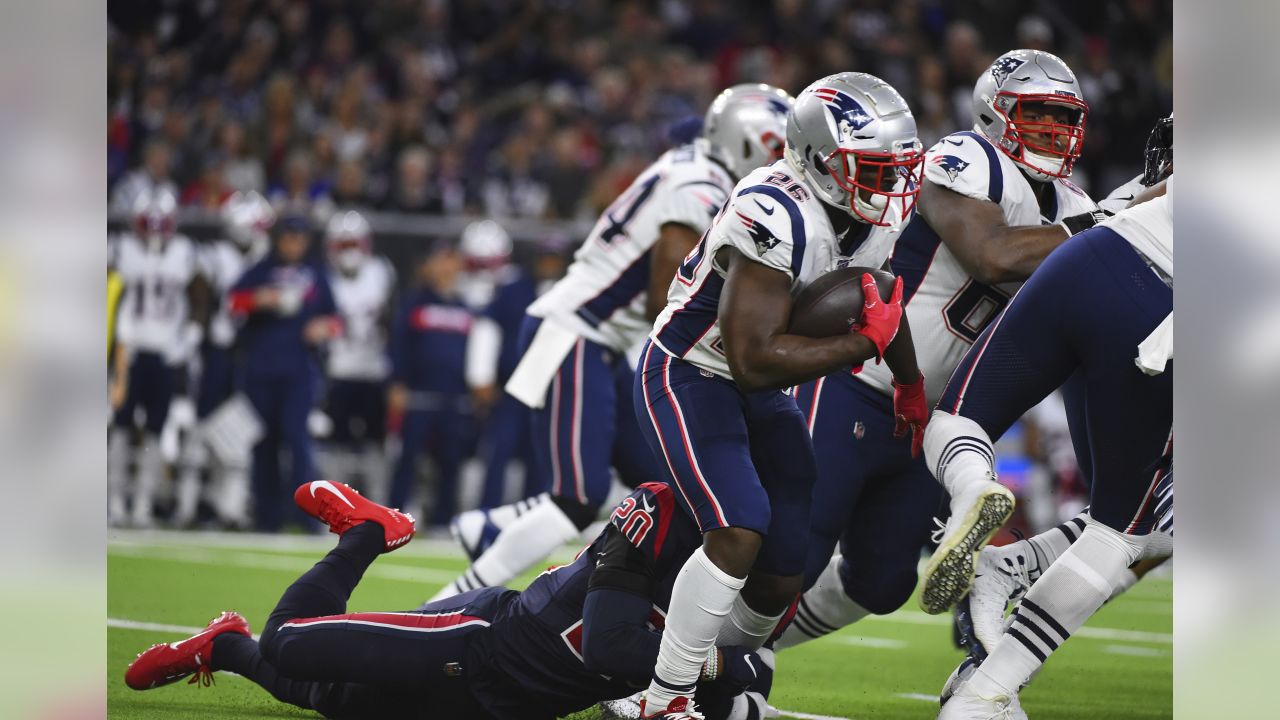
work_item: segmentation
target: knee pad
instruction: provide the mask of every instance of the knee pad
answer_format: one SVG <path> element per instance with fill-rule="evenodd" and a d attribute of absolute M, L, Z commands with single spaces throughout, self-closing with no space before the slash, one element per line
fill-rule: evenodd
<path fill-rule="evenodd" d="M 580 503 L 574 500 L 558 496 L 551 496 L 550 500 L 580 531 L 586 528 L 598 517 L 600 505 L 586 504 Z"/>

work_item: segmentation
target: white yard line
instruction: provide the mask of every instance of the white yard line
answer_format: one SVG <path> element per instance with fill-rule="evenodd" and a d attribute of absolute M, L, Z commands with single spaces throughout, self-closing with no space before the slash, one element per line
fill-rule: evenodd
<path fill-rule="evenodd" d="M 774 708 L 780 713 L 780 717 L 787 718 L 795 718 L 799 720 L 853 720 L 850 718 L 835 716 L 830 716 L 789 711 L 778 708 Z"/>
<path fill-rule="evenodd" d="M 1103 652 L 1110 654 L 1141 657 L 1165 657 L 1169 654 L 1162 649 L 1138 646 L 1122 645 L 1111 644 L 1103 647 Z"/>
<path fill-rule="evenodd" d="M 173 547 L 130 545 L 109 546 L 108 553 L 112 555 L 155 559 L 205 565 L 217 565 L 279 571 L 300 574 L 313 566 L 314 562 L 305 558 L 273 555 L 241 551 L 203 549 L 195 546 L 185 547 Z M 401 565 L 375 563 L 367 569 L 364 576 L 390 580 L 420 583 L 443 583 L 457 578 L 457 573 L 445 570 Z"/>
<path fill-rule="evenodd" d="M 939 699 L 938 694 L 912 693 L 895 693 L 894 697 L 905 699 L 921 701 L 933 703 L 937 703 Z"/>
<path fill-rule="evenodd" d="M 1113 628 L 1085 626 L 1076 632 L 1073 636 L 1101 640 L 1140 642 L 1159 644 L 1173 644 L 1173 635 L 1169 633 L 1161 633 Z M 915 611 L 900 611 L 886 616 L 869 616 L 861 622 L 906 624 L 939 626 L 949 626 L 952 621 L 950 614 L 938 615 L 929 615 Z"/>
<path fill-rule="evenodd" d="M 831 639 L 842 644 L 880 649 L 904 649 L 910 644 L 903 640 L 855 635 L 856 636 L 838 636 Z"/>

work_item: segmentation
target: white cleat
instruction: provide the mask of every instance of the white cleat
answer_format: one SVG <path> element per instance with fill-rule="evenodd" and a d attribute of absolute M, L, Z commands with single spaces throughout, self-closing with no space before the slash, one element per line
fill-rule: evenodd
<path fill-rule="evenodd" d="M 971 691 L 969 682 L 960 682 L 950 697 L 945 700 L 937 717 L 938 720 L 1029 720 L 1021 707 L 1017 695 L 998 695 L 994 697 L 980 697 Z"/>
<path fill-rule="evenodd" d="M 975 637 L 989 653 L 1004 633 L 1006 611 L 1009 605 L 1018 601 L 1031 586 L 1028 570 L 1028 543 L 1020 541 L 1010 545 L 999 547 L 986 546 L 979 554 L 968 601 Z"/>
<path fill-rule="evenodd" d="M 629 697 L 599 702 L 599 708 L 603 717 L 607 720 L 638 720 L 640 716 L 640 702 L 643 697 L 643 692 L 638 692 Z"/>
<path fill-rule="evenodd" d="M 945 707 L 955 694 L 958 689 L 964 684 L 978 667 L 978 663 L 971 658 L 966 658 L 949 676 L 940 694 L 939 703 L 941 707 Z M 1006 717 L 1012 720 L 1027 720 L 1026 712 L 1021 708 L 1019 696 L 1014 694 L 1009 701 L 1005 716 L 996 715 L 995 717 Z M 950 717 L 940 714 L 938 718 Z M 970 717 L 962 715 L 957 717 Z"/>
<path fill-rule="evenodd" d="M 952 499 L 950 518 L 944 528 L 936 550 L 926 566 L 920 600 L 921 607 L 927 614 L 940 614 L 952 608 L 968 591 L 973 580 L 977 554 L 1013 513 L 1015 502 L 1013 494 L 993 479 L 974 483 Z"/>

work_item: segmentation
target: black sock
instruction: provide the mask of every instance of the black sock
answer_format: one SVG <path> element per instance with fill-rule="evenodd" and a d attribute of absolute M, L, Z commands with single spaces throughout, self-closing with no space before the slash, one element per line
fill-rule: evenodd
<path fill-rule="evenodd" d="M 383 526 L 373 522 L 365 522 L 345 532 L 337 546 L 286 590 L 266 623 L 261 638 L 262 644 L 268 644 L 280 626 L 292 619 L 342 614 L 346 611 L 346 603 L 365 571 L 386 546 Z"/>
<path fill-rule="evenodd" d="M 321 683 L 293 680 L 280 676 L 274 667 L 262 655 L 257 641 L 241 634 L 228 632 L 215 637 L 210 665 L 213 669 L 234 672 L 258 684 L 278 700 L 307 709 L 315 709 L 312 695 Z"/>

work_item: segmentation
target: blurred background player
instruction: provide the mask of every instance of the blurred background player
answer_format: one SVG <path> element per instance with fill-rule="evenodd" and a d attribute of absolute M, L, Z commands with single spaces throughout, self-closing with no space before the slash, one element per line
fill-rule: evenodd
<path fill-rule="evenodd" d="M 467 337 L 474 324 L 474 315 L 458 295 L 458 283 L 463 267 L 462 255 L 448 243 L 441 243 L 418 262 L 414 288 L 407 293 L 391 327 L 391 383 L 388 393 L 388 431 L 399 436 L 401 448 L 393 474 L 389 504 L 400 508 L 421 507 L 426 499 L 417 493 L 417 460 L 425 452 L 434 463 L 435 492 L 429 515 L 414 513 L 429 526 L 446 526 L 456 507 L 459 471 L 473 432 L 465 375 Z"/>
<path fill-rule="evenodd" d="M 674 273 L 723 204 L 735 180 L 780 156 L 790 95 L 767 85 L 748 84 L 726 89 L 708 108 L 702 138 L 668 151 L 642 172 L 600 217 L 563 279 L 529 308 L 521 334 L 522 357 L 505 389 L 533 410 L 533 440 L 541 470 L 550 482 L 550 500 L 529 507 L 507 506 L 487 515 L 503 532 L 463 575 L 439 592 L 437 599 L 483 586 L 505 584 L 591 525 L 609 494 L 613 469 L 630 488 L 661 476 L 660 468 L 638 432 L 631 394 L 635 353 L 662 307 Z M 460 528 L 464 545 L 475 545 L 468 535 L 484 528 Z"/>
<path fill-rule="evenodd" d="M 684 509 L 696 519 L 704 541 L 686 563 L 675 586 L 657 664 L 641 705 L 641 717 L 680 720 L 702 717 L 691 706 L 699 659 L 720 643 L 758 648 L 765 642 L 803 584 L 812 492 L 817 472 L 808 427 L 794 400 L 782 390 L 874 359 L 884 359 L 896 377 L 913 386 L 920 382 L 908 327 L 900 327 L 903 279 L 884 302 L 871 275 L 863 274 L 864 306 L 848 334 L 814 339 L 788 333 L 792 295 L 831 270 L 849 266 L 883 267 L 911 214 L 920 186 L 924 154 L 910 107 L 891 85 L 866 73 L 843 72 L 815 81 L 799 95 L 787 116 L 784 159 L 750 173 L 740 181 L 695 250 L 681 264 L 642 355 L 634 389 L 637 416 L 653 454 L 666 469 Z M 921 424 L 924 411 L 918 400 L 908 407 L 895 404 L 894 411 Z"/>
<path fill-rule="evenodd" d="M 537 289 L 533 278 L 519 266 L 511 262 L 512 242 L 506 231 L 492 219 L 469 224 L 462 233 L 460 247 L 466 268 L 463 297 L 477 314 L 468 342 L 466 365 L 467 383 L 480 424 L 478 453 L 484 467 L 484 480 L 479 504 L 483 508 L 493 508 L 503 504 L 507 474 L 512 460 L 519 460 L 524 477 L 522 498 L 534 497 L 544 489 L 533 456 L 529 409 L 502 389 L 519 361 L 519 333 L 526 309 L 537 297 Z"/>
<path fill-rule="evenodd" d="M 113 527 L 127 523 L 143 528 L 154 524 L 154 503 L 165 469 L 159 441 L 178 382 L 177 369 L 199 342 L 199 326 L 192 321 L 193 307 L 207 305 L 207 294 L 198 281 L 195 243 L 175 231 L 177 202 L 172 193 L 160 188 L 140 190 L 134 201 L 132 231 L 120 234 L 113 249 L 114 267 L 124 286 L 116 321 L 115 368 L 111 399 L 115 412 L 108 435 L 108 520 Z M 132 485 L 128 481 L 129 465 L 136 465 Z"/>
<path fill-rule="evenodd" d="M 372 253 L 372 234 L 368 221 L 357 211 L 336 212 L 327 223 L 325 238 L 329 270 L 329 281 L 343 326 L 343 333 L 329 344 L 327 358 L 326 413 L 332 424 L 324 459 L 325 475 L 361 487 L 366 496 L 378 503 L 387 503 L 389 488 L 388 468 L 385 459 L 387 377 L 389 373 L 387 350 L 387 330 L 390 324 L 391 302 L 396 286 L 396 273 L 386 258 Z"/>
<path fill-rule="evenodd" d="M 278 221 L 270 253 L 245 271 L 227 296 L 231 314 L 240 324 L 237 341 L 239 348 L 236 371 L 239 383 L 262 424 L 262 436 L 253 449 L 252 474 L 255 529 L 275 532 L 283 526 L 289 489 L 315 479 L 316 471 L 307 419 L 316 404 L 321 375 L 318 350 L 343 331 L 325 269 L 308 255 L 312 240 L 309 220 L 291 214 Z M 290 452 L 291 483 L 285 481 L 281 468 L 283 450 Z"/>
<path fill-rule="evenodd" d="M 220 442 L 212 433 L 218 428 L 208 425 L 209 418 L 233 396 L 235 387 L 234 362 L 236 331 L 228 303 L 228 293 L 247 268 L 261 260 L 270 248 L 270 231 L 276 220 L 275 212 L 263 196 L 253 191 L 233 194 L 221 209 L 224 237 L 199 247 L 200 274 L 209 282 L 212 294 L 212 310 L 200 349 L 199 377 L 195 407 L 197 424 L 183 445 L 173 521 L 180 528 L 195 521 L 202 494 L 202 474 L 208 472 L 215 492 L 207 493 L 219 520 L 228 527 L 243 528 L 250 524 L 249 509 L 250 492 L 248 471 L 251 448 L 234 443 Z"/>

